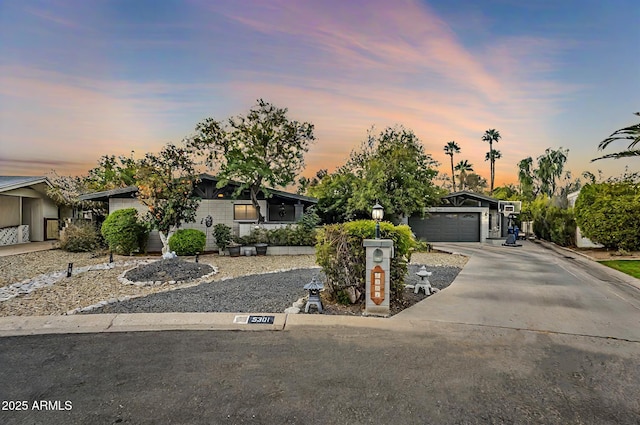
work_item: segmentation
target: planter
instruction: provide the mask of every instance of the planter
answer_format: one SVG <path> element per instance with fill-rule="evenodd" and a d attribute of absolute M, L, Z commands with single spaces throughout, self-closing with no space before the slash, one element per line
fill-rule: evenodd
<path fill-rule="evenodd" d="M 233 257 L 239 257 L 240 255 L 241 250 L 241 246 L 239 245 L 235 246 L 230 246 L 227 248 L 230 256 Z"/>
<path fill-rule="evenodd" d="M 265 256 L 267 252 L 267 250 L 268 244 L 264 243 L 257 243 L 259 244 L 255 244 L 256 254 L 259 256 Z"/>

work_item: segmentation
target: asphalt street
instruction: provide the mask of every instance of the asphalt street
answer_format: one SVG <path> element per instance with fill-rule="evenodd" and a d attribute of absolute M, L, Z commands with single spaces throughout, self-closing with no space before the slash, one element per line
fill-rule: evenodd
<path fill-rule="evenodd" d="M 299 321 L 288 320 L 282 331 L 249 332 L 229 331 L 179 331 L 13 336 L 0 338 L 0 423 L 5 424 L 158 424 L 529 424 L 640 424 L 639 290 L 594 265 L 530 243 L 520 249 L 462 244 L 447 247 L 471 255 L 471 259 L 452 286 L 390 319 L 375 319 L 372 326 L 361 325 L 369 318 L 320 320 L 321 316 L 301 316 Z M 321 326 L 309 325 L 317 317 Z"/>

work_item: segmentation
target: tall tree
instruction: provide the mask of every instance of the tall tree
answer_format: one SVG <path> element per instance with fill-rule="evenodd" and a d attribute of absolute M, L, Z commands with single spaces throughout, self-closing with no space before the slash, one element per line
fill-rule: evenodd
<path fill-rule="evenodd" d="M 180 147 L 168 143 L 159 154 L 148 153 L 138 163 L 138 198 L 142 204 L 146 205 L 149 211 L 148 218 L 153 227 L 157 228 L 163 245 L 163 253 L 168 252 L 168 241 L 173 233 L 180 227 L 182 223 L 194 221 L 200 199 L 193 196 L 193 190 L 198 179 L 191 150 L 186 147 Z"/>
<path fill-rule="evenodd" d="M 196 125 L 196 135 L 189 140 L 189 145 L 205 155 L 205 162 L 210 169 L 217 169 L 218 187 L 223 187 L 232 180 L 237 180 L 239 185 L 234 195 L 240 194 L 244 190 L 249 189 L 252 203 L 257 212 L 258 222 L 264 221 L 258 201 L 258 193 L 262 192 L 266 197 L 270 197 L 269 188 L 283 187 L 295 182 L 295 178 L 304 169 L 304 154 L 309 150 L 309 145 L 315 138 L 313 132 L 314 128 L 313 124 L 291 120 L 287 116 L 288 109 L 277 107 L 259 98 L 256 106 L 252 107 L 246 116 L 232 117 L 222 123 L 210 118 Z"/>
<path fill-rule="evenodd" d="M 490 149 L 488 154 L 490 157 L 490 194 L 493 194 L 495 175 L 495 158 L 492 152 L 494 152 L 493 145 L 494 141 L 496 144 L 501 138 L 499 131 L 494 129 L 490 129 L 486 130 L 482 138 L 482 140 L 489 143 Z"/>
<path fill-rule="evenodd" d="M 460 153 L 460 148 L 455 141 L 450 141 L 444 146 L 444 150 L 445 154 L 450 156 L 451 169 L 452 173 L 451 176 L 452 180 L 453 192 L 455 192 L 456 188 L 453 157 L 455 153 Z"/>
<path fill-rule="evenodd" d="M 593 159 L 591 162 L 603 159 L 615 158 L 614 159 L 636 156 L 640 156 L 640 149 L 633 149 L 640 141 L 640 123 L 617 130 L 599 144 L 598 150 L 603 150 L 612 142 L 620 140 L 632 140 L 626 151 L 606 155 Z M 640 111 L 634 114 L 640 116 Z"/>
<path fill-rule="evenodd" d="M 484 178 L 473 172 L 465 174 L 463 182 L 461 179 L 461 184 L 464 184 L 465 189 L 473 192 L 480 193 L 484 193 L 487 187 L 487 180 Z"/>
<path fill-rule="evenodd" d="M 545 149 L 545 154 L 538 157 L 538 167 L 534 173 L 539 181 L 540 192 L 550 197 L 557 194 L 557 184 L 563 173 L 565 164 L 567 160 L 569 150 L 561 147 L 556 150 L 549 148 Z"/>
<path fill-rule="evenodd" d="M 518 178 L 520 185 L 520 194 L 524 200 L 528 201 L 532 201 L 535 196 L 533 191 L 534 189 L 533 161 L 532 157 L 528 157 L 521 160 L 518 164 Z"/>
<path fill-rule="evenodd" d="M 385 217 L 392 221 L 415 213 L 423 214 L 426 208 L 436 203 L 441 192 L 431 183 L 437 173 L 435 169 L 437 162 L 424 152 L 423 145 L 412 131 L 400 127 L 388 128 L 377 134 L 370 130 L 366 140 L 359 149 L 352 152 L 347 162 L 334 173 L 327 176 L 309 193 L 319 199 L 318 210 L 325 222 L 330 220 L 341 221 L 357 218 L 370 218 L 371 207 L 377 202 L 384 207 Z"/>
<path fill-rule="evenodd" d="M 462 160 L 455 166 L 455 170 L 459 172 L 461 187 L 460 189 L 463 190 L 465 189 L 466 183 L 467 172 L 472 171 L 474 171 L 473 166 L 472 164 L 467 161 L 469 160 Z"/>
<path fill-rule="evenodd" d="M 87 176 L 84 179 L 87 188 L 92 191 L 102 191 L 135 185 L 136 181 L 137 162 L 134 158 L 132 150 L 130 157 L 110 155 L 103 155 L 98 161 L 98 165 L 89 171 Z"/>

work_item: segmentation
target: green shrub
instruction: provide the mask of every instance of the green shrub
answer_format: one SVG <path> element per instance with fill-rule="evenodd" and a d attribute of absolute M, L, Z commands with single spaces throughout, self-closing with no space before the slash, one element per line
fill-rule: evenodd
<path fill-rule="evenodd" d="M 629 251 L 640 250 L 640 183 L 632 181 L 619 181 L 584 185 L 575 203 L 576 220 L 582 234 L 593 241 L 601 244 L 610 249 L 621 249 Z"/>
<path fill-rule="evenodd" d="M 137 251 L 144 251 L 150 230 L 148 225 L 139 220 L 136 208 L 127 208 L 125 209 L 117 210 L 108 215 L 101 227 L 101 233 L 109 247 L 110 250 L 119 254 L 128 255 Z"/>
<path fill-rule="evenodd" d="M 213 230 L 213 234 L 215 238 L 215 242 L 221 253 L 228 247 L 232 240 L 231 233 L 232 229 L 227 225 L 222 223 L 219 223 L 214 226 Z"/>
<path fill-rule="evenodd" d="M 562 208 L 553 204 L 552 199 L 545 197 L 539 197 L 533 201 L 526 207 L 526 211 L 530 216 L 533 222 L 533 230 L 538 238 L 550 241 L 562 246 L 571 246 L 575 245 L 576 224 L 572 208 Z"/>
<path fill-rule="evenodd" d="M 326 225 L 320 233 L 316 247 L 316 256 L 317 262 L 322 268 L 327 278 L 328 288 L 332 295 L 337 299 L 341 299 L 345 289 L 352 286 L 361 294 L 360 302 L 365 293 L 366 273 L 366 253 L 363 243 L 363 239 L 373 239 L 375 235 L 375 222 L 370 220 L 359 220 L 340 224 Z M 394 240 L 394 253 L 390 263 L 391 270 L 390 281 L 392 299 L 401 298 L 407 269 L 407 263 L 410 259 L 411 252 L 416 248 L 417 244 L 409 227 L 405 225 L 396 226 L 387 222 L 381 222 L 380 227 L 381 238 Z"/>
<path fill-rule="evenodd" d="M 204 252 L 206 241 L 206 236 L 204 232 L 196 229 L 180 229 L 173 234 L 169 240 L 169 249 L 175 252 L 178 256 L 193 255 Z"/>
<path fill-rule="evenodd" d="M 80 222 L 76 224 L 70 224 L 61 232 L 59 242 L 61 249 L 71 252 L 92 252 L 96 250 L 100 247 L 100 237 L 97 230 L 93 224 L 85 222 Z"/>

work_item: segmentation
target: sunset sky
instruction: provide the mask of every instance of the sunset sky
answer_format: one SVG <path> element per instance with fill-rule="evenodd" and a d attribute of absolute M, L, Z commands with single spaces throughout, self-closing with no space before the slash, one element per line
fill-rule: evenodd
<path fill-rule="evenodd" d="M 449 164 L 442 147 L 453 139 L 463 148 L 455 161 L 467 159 L 482 176 L 489 177 L 489 164 L 483 160 L 489 145 L 480 140 L 486 129 L 498 128 L 503 138 L 496 146 L 504 156 L 496 164 L 496 185 L 517 181 L 516 162 L 527 156 L 537 157 L 548 147 L 570 149 L 568 167 L 577 176 L 586 170 L 619 176 L 627 165 L 634 171 L 640 170 L 639 159 L 588 161 L 600 155 L 596 145 L 616 129 L 638 122 L 633 113 L 640 110 L 640 2 L 636 0 L 462 0 L 458 1 L 376 0 L 183 0 L 4 0 L 0 2 L 0 175 L 44 175 L 53 169 L 65 175 L 84 175 L 103 154 L 141 156 L 192 134 L 196 124 L 208 116 L 218 119 L 245 113 L 260 98 L 289 109 L 290 118 L 314 123 L 317 140 L 306 157 L 308 177 L 322 167 L 333 171 L 365 137 L 368 128 L 401 125 L 413 130 L 446 173 Z M 627 145 L 620 142 L 603 153 L 623 150 Z"/>

